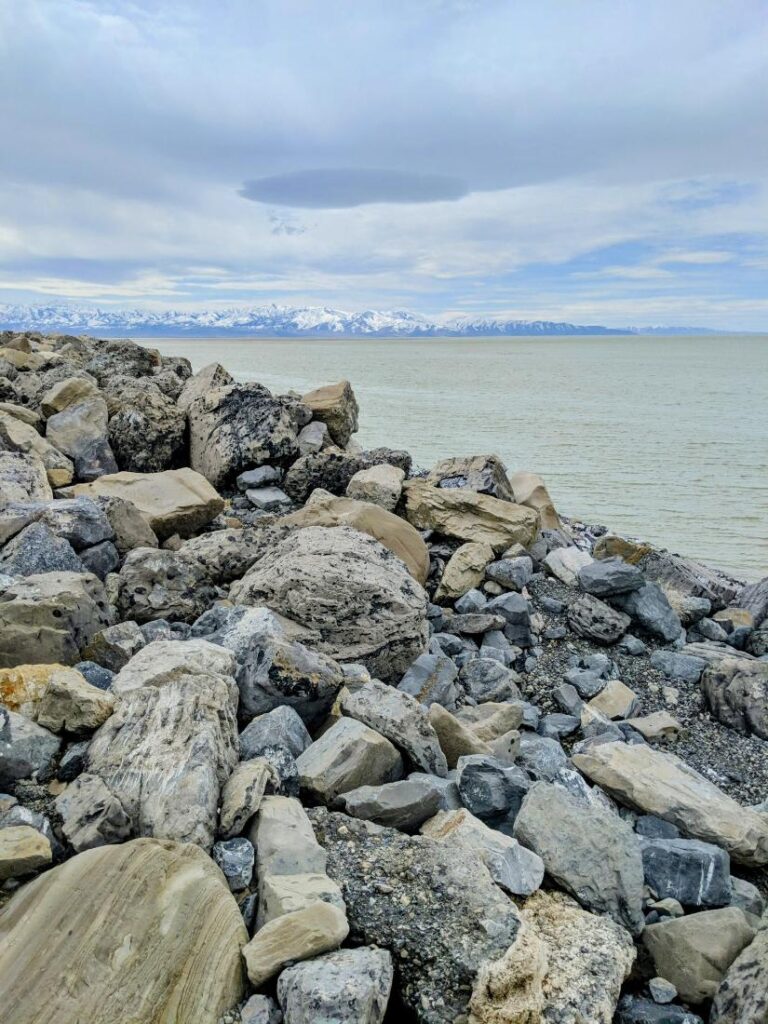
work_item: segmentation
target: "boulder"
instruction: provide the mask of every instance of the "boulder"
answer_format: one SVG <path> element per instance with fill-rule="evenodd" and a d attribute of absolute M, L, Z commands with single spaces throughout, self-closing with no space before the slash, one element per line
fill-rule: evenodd
<path fill-rule="evenodd" d="M 766 1008 L 768 1004 L 768 929 L 762 927 L 751 943 L 739 953 L 728 969 L 715 995 L 710 1016 L 710 1024 L 763 1024 L 766 1018 Z"/>
<path fill-rule="evenodd" d="M 353 718 L 341 718 L 299 755 L 296 761 L 302 788 L 315 799 L 331 804 L 339 795 L 363 785 L 380 785 L 403 777 L 402 759 L 392 743 L 383 736 Z"/>
<path fill-rule="evenodd" d="M 55 804 L 58 813 L 62 820 L 62 831 L 73 848 L 77 852 L 123 841 L 129 837 L 131 832 L 131 820 L 117 797 L 99 777 L 85 772 L 74 779 L 56 799 Z"/>
<path fill-rule="evenodd" d="M 345 914 L 338 907 L 319 901 L 310 904 L 302 909 L 279 916 L 265 924 L 243 948 L 242 952 L 249 980 L 257 989 L 289 964 L 308 959 L 337 948 L 347 937 L 349 928 Z"/>
<path fill-rule="evenodd" d="M 520 678 L 517 673 L 495 660 L 487 657 L 471 658 L 462 667 L 459 674 L 459 681 L 466 694 L 476 703 L 517 701 L 522 699 L 519 688 Z"/>
<path fill-rule="evenodd" d="M 585 592 L 601 598 L 608 597 L 637 590 L 641 588 L 644 582 L 643 575 L 637 567 L 625 562 L 620 558 L 616 557 L 593 561 L 583 566 L 578 572 L 577 577 L 580 588 Z"/>
<path fill-rule="evenodd" d="M 629 616 L 615 610 L 599 599 L 589 594 L 582 594 L 568 607 L 568 624 L 578 635 L 601 644 L 612 644 L 622 637 L 630 625 Z"/>
<path fill-rule="evenodd" d="M 749 584 L 743 588 L 739 594 L 737 603 L 738 607 L 749 613 L 755 627 L 761 626 L 768 617 L 768 575 L 759 581 Z"/>
<path fill-rule="evenodd" d="M 578 801 L 563 789 L 544 782 L 537 782 L 529 789 L 515 820 L 513 836 L 542 858 L 547 872 L 554 880 L 578 899 L 581 904 L 594 913 L 606 913 L 635 936 L 645 927 L 642 910 L 643 888 L 643 865 L 639 844 L 630 826 L 618 817 Z"/>
<path fill-rule="evenodd" d="M 113 341 L 100 340 L 95 343 L 85 365 L 86 371 L 98 380 L 100 387 L 105 388 L 119 375 L 136 378 L 149 376 L 162 366 L 162 358 L 157 350 L 148 348 L 132 341 L 122 339 Z"/>
<path fill-rule="evenodd" d="M 412 461 L 407 452 L 381 448 L 363 452 L 349 452 L 333 446 L 321 450 L 306 453 L 294 461 L 287 472 L 283 484 L 286 493 L 299 504 L 303 504 L 315 489 L 320 488 L 337 495 L 345 494 L 350 481 L 357 471 L 377 465 L 393 465 L 402 469 L 407 475 L 410 470 Z"/>
<path fill-rule="evenodd" d="M 0 667 L 10 667 L 26 663 L 55 662 L 75 664 L 95 633 L 112 622 L 112 614 L 103 585 L 91 574 L 68 572 L 50 572 L 15 580 L 0 593 Z"/>
<path fill-rule="evenodd" d="M 108 407 L 103 397 L 95 394 L 65 408 L 48 419 L 46 426 L 46 436 L 50 443 L 70 458 L 74 465 L 74 475 L 80 481 L 90 481 L 118 471 L 118 464 L 111 446 L 108 428 Z"/>
<path fill-rule="evenodd" d="M 154 473 L 136 473 L 122 472 L 103 476 L 89 483 L 79 484 L 68 490 L 73 495 L 86 495 L 92 497 L 116 497 L 126 499 L 139 509 L 152 530 L 161 541 L 175 534 L 184 537 L 191 536 L 217 516 L 224 509 L 224 501 L 201 475 L 188 468 Z"/>
<path fill-rule="evenodd" d="M 301 402 L 311 410 L 313 418 L 325 424 L 334 443 L 342 448 L 346 446 L 352 434 L 357 431 L 359 407 L 349 381 L 343 380 L 337 383 L 321 387 L 305 394 Z"/>
<path fill-rule="evenodd" d="M 682 625 L 679 617 L 670 604 L 664 592 L 656 583 L 646 582 L 641 588 L 626 594 L 614 597 L 613 602 L 646 632 L 652 636 L 665 642 L 670 643 L 678 639 L 682 632 Z"/>
<path fill-rule="evenodd" d="M 531 509 L 464 488 L 448 489 L 434 486 L 421 479 L 408 480 L 404 487 L 406 518 L 419 529 L 431 529 L 443 535 L 459 540 L 488 543 L 496 552 L 501 552 L 517 542 L 526 547 L 535 540 L 538 529 L 538 515 Z"/>
<path fill-rule="evenodd" d="M 139 380 L 119 382 L 119 392 L 111 394 L 112 406 L 108 429 L 110 445 L 121 470 L 139 473 L 153 473 L 171 469 L 182 461 L 185 454 L 185 438 L 186 416 L 173 399 L 163 394 L 151 377 Z"/>
<path fill-rule="evenodd" d="M 593 559 L 589 553 L 573 546 L 558 547 L 548 552 L 544 560 L 544 565 L 551 574 L 568 586 L 577 586 L 578 576 L 580 570 L 591 564 Z"/>
<path fill-rule="evenodd" d="M 241 834 L 250 820 L 258 812 L 268 784 L 273 781 L 273 773 L 267 761 L 258 757 L 251 760 L 243 761 L 237 765 L 222 789 L 219 822 L 219 834 L 226 839 L 233 838 Z"/>
<path fill-rule="evenodd" d="M 659 837 L 642 839 L 642 857 L 646 883 L 658 899 L 674 898 L 685 906 L 704 907 L 716 907 L 728 905 L 731 901 L 730 859 L 726 851 L 709 843 L 692 840 Z"/>
<path fill-rule="evenodd" d="M 564 893 L 539 891 L 524 902 L 521 917 L 539 938 L 545 949 L 547 968 L 542 983 L 544 1002 L 543 1022 L 554 1024 L 611 1024 L 622 985 L 629 974 L 635 959 L 635 951 L 630 935 L 610 918 L 587 913 Z"/>
<path fill-rule="evenodd" d="M 508 502 L 513 502 L 512 488 L 506 474 L 506 468 L 497 455 L 478 455 L 480 456 L 456 457 L 445 459 L 436 464 L 426 478 L 428 483 L 440 488 L 450 489 L 461 488 L 489 495 Z"/>
<path fill-rule="evenodd" d="M 99 396 L 99 390 L 94 378 L 72 376 L 60 380 L 53 384 L 50 389 L 43 394 L 40 401 L 42 413 L 47 418 L 51 417 L 60 412 L 87 399 Z"/>
<path fill-rule="evenodd" d="M 456 682 L 458 674 L 455 663 L 439 649 L 436 654 L 428 652 L 419 656 L 406 671 L 398 685 L 398 689 L 415 697 L 420 703 L 441 705 L 445 707 L 455 709 L 457 696 Z"/>
<path fill-rule="evenodd" d="M 447 563 L 435 594 L 435 601 L 440 602 L 453 602 L 480 584 L 484 578 L 486 567 L 494 558 L 494 550 L 489 544 L 477 542 L 469 542 L 462 545 L 456 550 Z"/>
<path fill-rule="evenodd" d="M 61 747 L 60 739 L 25 716 L 4 707 L 0 706 L 0 788 L 5 789 L 12 786 L 19 780 L 35 776 L 42 777 L 50 772 L 53 762 Z"/>
<path fill-rule="evenodd" d="M 403 831 L 412 831 L 437 812 L 441 803 L 441 794 L 437 786 L 427 777 L 388 782 L 381 785 L 363 785 L 342 794 L 338 801 L 339 806 L 349 815 Z"/>
<path fill-rule="evenodd" d="M 133 502 L 122 497 L 98 495 L 93 499 L 103 511 L 114 534 L 114 543 L 121 558 L 136 547 L 158 547 L 159 543 L 156 535 L 145 517 Z M 90 501 L 89 497 L 75 500 Z"/>
<path fill-rule="evenodd" d="M 186 412 L 195 400 L 205 397 L 209 392 L 234 383 L 234 379 L 222 365 L 214 362 L 208 365 L 186 380 L 177 400 L 177 405 L 182 411 Z"/>
<path fill-rule="evenodd" d="M 286 705 L 280 705 L 270 712 L 256 717 L 240 733 L 240 752 L 241 760 L 258 757 L 264 749 L 272 745 L 284 747 L 295 759 L 312 743 L 311 737 L 300 717 L 294 709 Z"/>
<path fill-rule="evenodd" d="M 336 528 L 310 527 L 298 530 L 266 551 L 239 582 L 233 584 L 229 594 L 232 602 L 266 606 L 318 634 L 317 649 L 342 662 L 362 663 L 373 674 L 385 680 L 397 680 L 426 646 L 426 594 L 398 559 L 379 542 L 349 527 L 341 526 Z"/>
<path fill-rule="evenodd" d="M 44 463 L 37 455 L 16 451 L 0 450 L 0 508 L 11 502 L 23 502 L 31 500 L 51 500 L 53 496 Z"/>
<path fill-rule="evenodd" d="M 488 826 L 465 809 L 451 811 L 441 811 L 424 823 L 420 830 L 421 834 L 454 848 L 458 846 L 476 855 L 488 870 L 494 881 L 509 894 L 520 896 L 527 896 L 536 891 L 542 883 L 544 875 L 544 863 L 538 855 L 522 846 L 513 838 Z"/>
<path fill-rule="evenodd" d="M 187 1024 L 217 1024 L 222 1014 L 240 1001 L 245 990 L 239 949 L 248 938 L 238 908 L 217 867 L 195 846 L 143 839 L 121 845 L 103 847 L 82 853 L 23 887 L 0 912 L 0 991 L 4 1024 L 27 1024 L 34 1020 L 54 1020 L 59 1024 L 110 1024 L 125 1019 L 128 1007 L 133 1024 L 152 1024 L 160 1020 L 182 1020 Z"/>
<path fill-rule="evenodd" d="M 504 588 L 517 591 L 522 591 L 530 580 L 533 574 L 533 563 L 531 557 L 525 556 L 508 557 L 491 563 L 486 569 L 486 578 L 499 584 Z"/>
<path fill-rule="evenodd" d="M 762 739 L 768 740 L 768 663 L 761 661 L 748 661 L 740 657 L 720 661 L 707 667 L 701 678 L 701 687 L 710 708 L 716 719 L 731 728 L 746 734 L 753 733 Z"/>
<path fill-rule="evenodd" d="M 525 471 L 520 471 L 510 476 L 509 480 L 513 494 L 513 500 L 518 504 L 531 508 L 538 513 L 541 529 L 552 530 L 558 530 L 562 529 L 562 524 L 542 478 L 537 474 Z"/>
<path fill-rule="evenodd" d="M 49 441 L 41 436 L 33 426 L 5 413 L 0 413 L 0 444 L 7 451 L 21 453 L 38 458 L 45 468 L 48 483 L 54 488 L 66 486 L 72 481 L 74 473 L 73 463 Z"/>
<path fill-rule="evenodd" d="M 654 964 L 657 974 L 673 984 L 684 1001 L 696 1005 L 712 998 L 716 993 L 728 969 L 740 953 L 751 943 L 755 933 L 742 910 L 729 907 L 723 909 L 706 911 L 650 925 L 645 930 L 643 944 Z"/>
<path fill-rule="evenodd" d="M 349 526 L 379 541 L 404 563 L 413 577 L 423 585 L 428 577 L 430 560 L 428 549 L 420 534 L 407 522 L 389 511 L 367 502 L 337 497 L 317 489 L 302 509 L 285 517 L 282 521 L 285 525 L 300 527 L 326 527 Z"/>
<path fill-rule="evenodd" d="M 115 694 L 122 696 L 135 689 L 151 686 L 158 687 L 184 680 L 191 676 L 198 676 L 204 684 L 210 676 L 229 676 L 235 673 L 236 663 L 232 653 L 206 640 L 196 638 L 188 640 L 153 640 L 138 651 L 113 679 L 112 689 Z"/>
<path fill-rule="evenodd" d="M 313 420 L 299 431 L 297 438 L 300 456 L 312 454 L 334 445 L 326 425 L 318 420 Z"/>
<path fill-rule="evenodd" d="M 355 944 L 374 945 L 390 950 L 397 960 L 399 992 L 406 1007 L 421 1024 L 450 1024 L 468 1015 L 472 990 L 483 993 L 482 974 L 485 965 L 505 956 L 523 929 L 515 906 L 497 886 L 475 854 L 425 837 L 409 837 L 399 832 L 318 808 L 308 812 L 318 839 L 328 854 L 328 873 L 342 888 L 350 925 L 350 940 Z M 518 992 L 535 971 L 536 958 L 534 952 L 521 958 L 514 979 Z"/>
<path fill-rule="evenodd" d="M 33 522 L 14 536 L 0 551 L 0 573 L 10 576 L 19 577 L 55 572 L 85 572 L 85 567 L 67 540 L 58 537 L 43 523 Z"/>
<path fill-rule="evenodd" d="M 113 712 L 115 705 L 115 696 L 92 685 L 75 669 L 62 667 L 57 671 L 52 673 L 37 705 L 35 718 L 39 725 L 55 733 L 65 732 L 77 735 L 87 735 L 102 725 Z"/>
<path fill-rule="evenodd" d="M 122 619 L 130 619 L 140 624 L 161 618 L 169 622 L 194 622 L 213 602 L 218 594 L 210 583 L 206 571 L 198 562 L 187 558 L 180 552 L 150 548 L 132 550 L 126 557 L 117 580 L 117 608 Z"/>
<path fill-rule="evenodd" d="M 712 610 L 716 611 L 732 602 L 739 590 L 739 585 L 714 569 L 666 551 L 651 550 L 643 555 L 642 559 L 638 564 L 646 579 L 658 584 L 670 596 L 704 598 L 710 601 Z"/>
<path fill-rule="evenodd" d="M 277 993 L 286 1024 L 316 1024 L 320 1021 L 343 1022 L 350 1024 L 383 1024 L 393 978 L 392 958 L 388 951 L 371 946 L 328 953 L 311 961 L 294 965 L 283 971 L 278 980 Z"/>
<path fill-rule="evenodd" d="M 27 825 L 0 827 L 0 885 L 7 880 L 31 875 L 48 866 L 52 860 L 52 853 L 50 841 L 36 829 Z M 0 914 L 0 935 L 2 935 L 2 918 Z"/>
<path fill-rule="evenodd" d="M 376 505 L 388 511 L 394 511 L 400 498 L 405 477 L 404 471 L 399 467 L 384 464 L 360 470 L 352 477 L 347 487 L 346 494 L 350 498 Z"/>
<path fill-rule="evenodd" d="M 768 818 L 749 808 L 742 806 L 676 756 L 644 745 L 611 742 L 592 746 L 572 756 L 573 763 L 580 771 L 620 801 L 642 812 L 655 815 L 676 825 L 684 835 L 722 846 L 736 862 L 755 866 L 768 863 Z"/>
<path fill-rule="evenodd" d="M 414 698 L 377 680 L 372 680 L 356 690 L 343 690 L 339 699 L 339 706 L 342 714 L 355 719 L 384 736 L 403 751 L 414 765 L 429 773 L 443 777 L 447 774 L 447 763 L 436 733 L 429 720 L 427 709 Z"/>
<path fill-rule="evenodd" d="M 209 851 L 214 840 L 221 787 L 226 783 L 238 760 L 236 719 L 237 691 L 231 676 L 203 673 L 138 687 L 123 693 L 115 711 L 94 736 L 89 749 L 89 773 L 98 776 L 117 797 L 131 820 L 131 834 L 193 842 Z"/>
<path fill-rule="evenodd" d="M 449 769 L 455 768 L 459 758 L 469 755 L 481 754 L 492 755 L 492 748 L 485 742 L 479 739 L 474 732 L 443 707 L 438 704 L 432 704 L 429 710 L 429 720 L 437 735 L 442 750 L 445 755 Z"/>
<path fill-rule="evenodd" d="M 147 642 L 138 624 L 131 619 L 103 629 L 94 635 L 84 653 L 84 658 L 92 661 L 114 673 L 118 673 Z"/>
<path fill-rule="evenodd" d="M 254 383 L 228 385 L 210 390 L 188 407 L 190 446 L 190 462 L 192 469 L 200 473 L 215 487 L 230 483 L 241 471 L 270 462 L 286 462 L 298 454 L 296 417 L 291 405 L 275 397 L 262 385 Z"/>
<path fill-rule="evenodd" d="M 492 756 L 475 754 L 462 756 L 457 760 L 456 781 L 462 804 L 476 817 L 496 824 L 502 819 L 517 812 L 525 795 L 530 787 L 530 781 L 526 773 L 519 768 Z"/>

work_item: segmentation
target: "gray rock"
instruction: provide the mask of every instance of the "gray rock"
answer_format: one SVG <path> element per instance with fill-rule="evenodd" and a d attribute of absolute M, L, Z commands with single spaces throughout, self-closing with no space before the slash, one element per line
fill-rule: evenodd
<path fill-rule="evenodd" d="M 86 571 L 92 573 L 103 581 L 109 573 L 114 571 L 119 567 L 120 556 L 116 546 L 112 541 L 104 541 L 98 544 L 80 551 L 79 557 Z"/>
<path fill-rule="evenodd" d="M 520 556 L 512 558 L 506 558 L 489 564 L 486 569 L 486 577 L 510 590 L 521 591 L 529 582 L 533 574 L 533 563 L 531 558 L 527 556 Z"/>
<path fill-rule="evenodd" d="M 496 702 L 504 702 L 522 699 L 518 684 L 520 678 L 515 672 L 496 661 L 489 658 L 480 657 L 471 659 L 463 665 L 459 673 L 459 682 L 466 695 L 475 703 Z"/>
<path fill-rule="evenodd" d="M 242 492 L 246 492 L 252 488 L 261 488 L 273 484 L 277 484 L 281 481 L 283 474 L 282 470 L 276 466 L 265 465 L 254 469 L 248 470 L 238 475 L 236 482 L 238 490 Z"/>
<path fill-rule="evenodd" d="M 649 991 L 654 1001 L 658 1004 L 667 1004 L 673 1001 L 677 996 L 677 991 L 675 986 L 661 977 L 657 977 L 650 980 L 648 984 Z"/>
<path fill-rule="evenodd" d="M 84 496 L 71 499 L 60 499 L 39 505 L 40 513 L 37 519 L 45 525 L 58 537 L 67 540 L 77 552 L 114 538 L 114 531 L 106 514 L 98 502 Z"/>
<path fill-rule="evenodd" d="M 444 778 L 420 772 L 411 772 L 407 778 L 412 781 L 425 781 L 436 788 L 439 798 L 438 810 L 444 811 L 449 810 L 457 810 L 461 808 L 462 804 L 455 779 L 451 778 Z M 455 771 L 450 774 L 455 775 Z"/>
<path fill-rule="evenodd" d="M 621 595 L 613 599 L 615 604 L 631 617 L 641 628 L 652 636 L 669 643 L 678 639 L 682 631 L 682 625 L 679 617 L 670 604 L 668 598 L 656 583 L 646 582 L 640 589 L 625 595 Z"/>
<path fill-rule="evenodd" d="M 278 512 L 286 510 L 292 506 L 292 501 L 283 490 L 275 486 L 265 486 L 263 487 L 251 487 L 246 492 L 246 496 L 251 504 L 261 511 L 268 512 Z"/>
<path fill-rule="evenodd" d="M 485 611 L 493 615 L 500 615 L 505 619 L 504 634 L 510 642 L 521 647 L 528 647 L 532 645 L 530 611 L 527 600 L 520 594 L 510 592 L 499 596 L 488 602 Z"/>
<path fill-rule="evenodd" d="M 616 1018 L 616 1024 L 703 1024 L 702 1018 L 682 1006 L 676 1005 L 659 1005 L 654 1002 L 631 995 L 626 995 L 621 1000 L 618 1007 Z"/>
<path fill-rule="evenodd" d="M 455 611 L 460 614 L 468 614 L 482 611 L 488 603 L 488 598 L 478 589 L 472 588 L 454 602 L 454 607 Z"/>
<path fill-rule="evenodd" d="M 757 917 L 762 917 L 766 909 L 766 901 L 760 892 L 754 884 L 745 880 L 731 876 L 731 905 Z"/>
<path fill-rule="evenodd" d="M 759 627 L 768 616 L 768 575 L 759 581 L 749 584 L 743 588 L 738 596 L 738 606 L 749 612 L 753 618 L 754 626 Z"/>
<path fill-rule="evenodd" d="M 529 789 L 515 820 L 514 837 L 541 856 L 547 872 L 557 883 L 575 896 L 583 906 L 595 913 L 606 913 L 635 936 L 645 927 L 642 909 L 643 887 L 643 867 L 639 844 L 630 827 L 618 817 L 578 801 L 563 789 L 543 782 L 537 782 Z"/>
<path fill-rule="evenodd" d="M 584 669 L 573 667 L 568 670 L 565 674 L 565 678 L 566 682 L 575 688 L 581 697 L 587 700 L 599 694 L 605 688 L 605 682 L 598 673 L 592 670 Z"/>
<path fill-rule="evenodd" d="M 577 731 L 580 726 L 580 717 L 566 714 L 554 713 L 543 716 L 538 727 L 539 735 L 545 738 L 558 740 L 562 737 L 570 735 Z"/>
<path fill-rule="evenodd" d="M 426 705 L 437 703 L 448 709 L 454 709 L 456 705 L 457 693 L 456 683 L 458 672 L 452 660 L 442 653 L 426 653 L 419 656 L 408 669 L 398 685 L 398 689 L 413 696 L 421 703 Z"/>
<path fill-rule="evenodd" d="M 426 646 L 428 630 L 426 618 L 427 595 L 399 559 L 378 541 L 350 527 L 340 526 L 335 528 L 309 527 L 298 530 L 267 550 L 230 592 L 232 602 L 267 606 L 318 634 L 317 649 L 340 661 L 362 663 L 377 678 L 396 682 Z"/>
<path fill-rule="evenodd" d="M 477 754 L 460 757 L 457 762 L 456 781 L 460 798 L 464 807 L 482 821 L 496 820 L 516 812 L 530 786 L 530 780 L 520 768 L 508 765 L 493 757 Z"/>
<path fill-rule="evenodd" d="M 557 686 L 553 692 L 553 696 L 557 703 L 567 714 L 580 718 L 583 705 L 583 700 L 574 686 L 568 683 L 564 683 Z"/>
<path fill-rule="evenodd" d="M 94 635 L 84 653 L 87 658 L 113 673 L 119 672 L 130 660 L 134 655 L 146 645 L 146 640 L 136 621 L 128 620 L 103 629 Z"/>
<path fill-rule="evenodd" d="M 61 746 L 61 739 L 24 716 L 4 707 L 0 706 L 0 787 L 9 787 L 19 780 L 34 777 L 44 777 L 51 769 L 53 761 Z"/>
<path fill-rule="evenodd" d="M 626 634 L 616 645 L 619 650 L 634 657 L 642 656 L 647 653 L 647 646 L 642 640 L 630 634 Z"/>
<path fill-rule="evenodd" d="M 94 662 L 88 660 L 76 663 L 73 667 L 79 671 L 90 684 L 105 691 L 110 689 L 115 673 Z"/>
<path fill-rule="evenodd" d="M 343 691 L 340 697 L 340 707 L 343 714 L 356 719 L 380 733 L 402 750 L 415 766 L 431 774 L 445 777 L 447 773 L 447 764 L 434 729 L 430 723 L 427 709 L 411 696 L 386 685 L 375 679 L 353 692 Z"/>
<path fill-rule="evenodd" d="M 711 1024 L 764 1024 L 768 1004 L 768 929 L 762 927 L 753 940 L 733 961 L 723 979 L 713 1001 L 710 1017 Z"/>
<path fill-rule="evenodd" d="M 730 870 L 730 859 L 726 851 L 716 846 L 695 840 L 656 838 L 645 838 L 641 844 L 643 864 L 646 884 L 652 889 L 658 899 L 673 898 L 685 906 L 704 907 L 724 906 L 731 903 Z"/>
<path fill-rule="evenodd" d="M 344 495 L 352 478 L 358 471 L 377 465 L 388 464 L 400 467 L 406 474 L 410 472 L 412 461 L 408 453 L 382 448 L 360 453 L 345 452 L 335 446 L 319 451 L 311 452 L 296 459 L 290 467 L 284 479 L 284 489 L 295 502 L 303 504 L 315 489 L 321 488 L 335 495 Z"/>
<path fill-rule="evenodd" d="M 383 736 L 354 718 L 339 718 L 336 723 L 309 746 L 296 760 L 302 789 L 309 792 L 314 798 L 330 803 L 342 794 L 364 785 L 379 785 L 402 778 L 404 771 L 401 757 L 394 746 Z"/>
<path fill-rule="evenodd" d="M 707 664 L 703 659 L 673 651 L 663 650 L 658 650 L 651 653 L 650 664 L 664 674 L 666 678 L 692 683 L 698 682 Z"/>
<path fill-rule="evenodd" d="M 643 573 L 635 566 L 625 562 L 620 558 L 616 557 L 591 562 L 580 569 L 577 575 L 579 585 L 584 592 L 603 598 L 640 589 L 644 582 Z"/>
<path fill-rule="evenodd" d="M 519 764 L 536 778 L 551 781 L 568 762 L 567 755 L 557 740 L 523 732 L 520 737 L 520 742 L 516 759 Z"/>
<path fill-rule="evenodd" d="M 203 396 L 212 390 L 233 383 L 234 379 L 221 364 L 214 362 L 206 366 L 197 373 L 187 379 L 182 390 L 177 399 L 177 404 L 183 411 L 187 411 L 192 402 Z"/>
<path fill-rule="evenodd" d="M 10 576 L 23 577 L 52 572 L 86 572 L 84 565 L 68 541 L 58 537 L 46 526 L 39 522 L 35 522 L 26 527 L 5 545 L 0 553 L 0 572 Z"/>
<path fill-rule="evenodd" d="M 87 769 L 89 740 L 84 740 L 70 745 L 62 756 L 57 771 L 57 778 L 63 782 L 71 782 Z"/>
<path fill-rule="evenodd" d="M 701 687 L 707 702 L 715 717 L 722 723 L 739 732 L 747 734 L 753 733 L 763 739 L 768 741 L 768 662 L 758 661 L 749 661 L 739 658 L 732 658 L 710 665 L 704 670 L 701 680 Z"/>
<path fill-rule="evenodd" d="M 267 747 L 282 746 L 296 759 L 311 743 L 312 739 L 301 718 L 293 708 L 286 705 L 282 705 L 261 716 L 254 718 L 239 735 L 240 760 L 250 760 L 261 755 Z"/>
<path fill-rule="evenodd" d="M 52 491 L 48 482 L 45 467 L 41 460 L 35 455 L 14 451 L 0 450 L 0 492 L 6 502 L 23 502 L 31 500 L 52 500 Z"/>
<path fill-rule="evenodd" d="M 271 998 L 265 995 L 252 995 L 240 1010 L 240 1024 L 281 1024 L 283 1016 L 276 1002 Z"/>
<path fill-rule="evenodd" d="M 393 978 L 392 957 L 388 951 L 374 947 L 352 949 L 342 949 L 284 969 L 278 980 L 277 995 L 283 1011 L 285 1024 L 319 1024 L 323 1022 L 343 1024 L 380 1024 L 384 1019 Z"/>
<path fill-rule="evenodd" d="M 119 467 L 109 441 L 107 404 L 101 395 L 91 395 L 48 418 L 46 425 L 46 437 L 55 448 L 71 459 L 77 480 L 92 481 L 103 475 L 116 473 Z"/>
<path fill-rule="evenodd" d="M 151 377 L 130 381 L 124 378 L 109 387 L 110 397 L 109 443 L 121 470 L 146 473 L 159 472 L 175 467 L 184 459 L 186 416 L 174 400 L 163 393 Z"/>
<path fill-rule="evenodd" d="M 193 622 L 216 598 L 216 589 L 210 584 L 207 574 L 202 566 L 178 552 L 151 548 L 138 548 L 127 555 L 118 577 L 117 607 L 121 618 L 134 620 L 139 624 L 160 618 L 170 621 Z"/>
<path fill-rule="evenodd" d="M 629 616 L 615 610 L 604 602 L 590 594 L 582 594 L 568 607 L 568 625 L 581 637 L 603 644 L 615 643 L 626 631 L 630 624 Z"/>
<path fill-rule="evenodd" d="M 425 776 L 412 778 L 388 783 L 379 786 L 365 785 L 344 793 L 339 800 L 341 810 L 354 817 L 369 820 L 381 825 L 405 831 L 415 830 L 428 818 L 432 817 L 440 808 L 441 796 L 435 777 Z"/>
<path fill-rule="evenodd" d="M 242 837 L 238 837 L 214 843 L 212 857 L 216 864 L 220 867 L 226 878 L 231 891 L 237 892 L 249 887 L 252 878 L 255 855 L 253 844 L 247 839 Z"/>
<path fill-rule="evenodd" d="M 273 396 L 265 387 L 256 383 L 243 383 L 214 388 L 192 402 L 188 409 L 190 441 L 190 465 L 217 487 L 228 483 L 244 470 L 272 462 L 282 462 L 298 455 L 296 415 L 291 404 Z"/>
<path fill-rule="evenodd" d="M 79 775 L 56 799 L 55 807 L 63 822 L 63 833 L 77 853 L 100 846 L 121 842 L 130 837 L 131 822 L 119 799 L 99 777 L 87 773 Z"/>
<path fill-rule="evenodd" d="M 676 839 L 680 838 L 680 833 L 678 829 L 674 824 L 654 815 L 644 815 L 640 814 L 635 821 L 635 830 L 639 836 L 651 839 Z"/>
<path fill-rule="evenodd" d="M 474 456 L 447 458 L 437 463 L 430 472 L 427 478 L 428 482 L 441 488 L 464 488 L 480 493 L 488 494 L 496 498 L 507 501 L 513 501 L 512 489 L 503 462 L 495 455 L 480 455 Z"/>
<path fill-rule="evenodd" d="M 300 456 L 312 454 L 333 445 L 330 434 L 326 425 L 318 420 L 313 420 L 299 431 L 297 439 Z"/>
<path fill-rule="evenodd" d="M 467 1014 L 470 997 L 483 965 L 504 955 L 516 940 L 521 924 L 513 903 L 495 884 L 475 854 L 462 855 L 457 848 L 422 837 L 413 837 L 321 809 L 309 811 L 316 835 L 328 854 L 328 874 L 341 885 L 351 929 L 350 939 L 353 943 L 372 944 L 388 949 L 397 957 L 400 994 L 406 1007 L 421 1024 L 451 1024 Z"/>
<path fill-rule="evenodd" d="M 738 591 L 738 585 L 716 570 L 665 551 L 653 550 L 644 556 L 640 566 L 646 578 L 661 585 L 665 591 L 671 592 L 677 601 L 679 596 L 705 598 L 710 601 L 712 610 L 717 610 L 732 602 Z"/>

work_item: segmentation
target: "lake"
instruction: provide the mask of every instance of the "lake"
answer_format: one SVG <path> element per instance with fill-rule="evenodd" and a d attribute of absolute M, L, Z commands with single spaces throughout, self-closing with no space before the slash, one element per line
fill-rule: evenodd
<path fill-rule="evenodd" d="M 768 573 L 768 336 L 736 336 L 369 339 L 143 339 L 166 354 L 188 356 L 196 370 L 216 359 L 240 380 L 257 380 L 276 392 L 292 389 L 299 392 L 346 377 L 352 382 L 360 405 L 359 443 L 368 448 L 380 445 L 407 448 L 421 467 L 451 455 L 497 452 L 509 470 L 530 469 L 543 475 L 557 508 L 564 512 L 753 579 Z"/>

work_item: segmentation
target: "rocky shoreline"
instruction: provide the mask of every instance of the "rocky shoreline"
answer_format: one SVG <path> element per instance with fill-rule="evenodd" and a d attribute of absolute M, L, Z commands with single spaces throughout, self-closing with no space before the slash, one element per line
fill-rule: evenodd
<path fill-rule="evenodd" d="M 507 470 L 493 454 L 451 458 L 420 472 L 406 451 L 358 448 L 358 402 L 346 380 L 300 396 L 237 382 L 217 363 L 193 375 L 190 363 L 126 341 L 0 332 L 0 1005 L 3 1024 L 239 1024 L 702 1024 L 765 1024 L 768 1002 L 768 579 L 747 585 L 699 563 L 561 516 L 539 476 Z"/>

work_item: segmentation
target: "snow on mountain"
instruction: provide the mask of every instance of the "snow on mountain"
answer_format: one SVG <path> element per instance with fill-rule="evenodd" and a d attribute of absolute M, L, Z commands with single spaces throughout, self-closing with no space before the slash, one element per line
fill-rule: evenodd
<path fill-rule="evenodd" d="M 346 336 L 415 337 L 454 336 L 531 336 L 620 335 L 654 333 L 713 333 L 689 328 L 613 328 L 548 321 L 529 321 L 483 316 L 457 316 L 440 322 L 403 310 L 350 312 L 327 307 L 293 307 L 274 305 L 259 307 L 196 311 L 169 311 L 117 310 L 63 305 L 29 306 L 0 304 L 0 328 L 96 334 L 108 337 L 121 336 L 159 337 L 164 336 L 216 337 L 228 336 L 299 337 Z"/>

